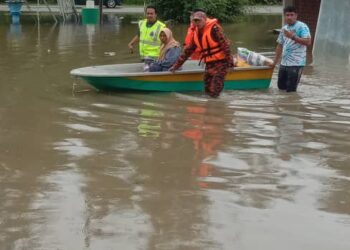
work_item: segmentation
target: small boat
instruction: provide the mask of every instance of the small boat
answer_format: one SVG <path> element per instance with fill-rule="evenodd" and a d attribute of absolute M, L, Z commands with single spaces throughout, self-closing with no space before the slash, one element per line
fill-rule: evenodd
<path fill-rule="evenodd" d="M 94 87 L 99 90 L 105 90 L 109 91 L 122 90 L 158 91 L 174 92 L 197 91 L 203 91 L 204 87 L 203 81 L 204 65 L 198 65 L 198 61 L 186 61 L 181 70 L 174 73 L 168 72 L 143 72 L 143 63 L 120 64 L 110 65 L 93 66 L 75 69 L 70 72 L 71 75 L 81 78 Z M 265 89 L 269 88 L 273 70 L 273 68 L 266 66 L 252 66 L 248 67 L 237 67 L 229 71 L 225 79 L 225 90 L 237 90 L 260 89 Z"/>

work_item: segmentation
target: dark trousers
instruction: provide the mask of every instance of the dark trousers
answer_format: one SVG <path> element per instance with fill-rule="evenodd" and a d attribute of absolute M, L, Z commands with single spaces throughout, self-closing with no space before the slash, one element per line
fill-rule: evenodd
<path fill-rule="evenodd" d="M 205 93 L 214 98 L 219 96 L 224 87 L 224 80 L 227 73 L 228 67 L 228 65 L 226 61 L 222 60 L 218 61 L 215 61 L 206 63 L 206 67 L 204 77 L 205 89 Z"/>
<path fill-rule="evenodd" d="M 303 68 L 303 66 L 285 66 L 281 65 L 279 69 L 278 78 L 278 88 L 281 90 L 285 90 L 288 92 L 294 92 L 296 91 L 302 74 Z"/>

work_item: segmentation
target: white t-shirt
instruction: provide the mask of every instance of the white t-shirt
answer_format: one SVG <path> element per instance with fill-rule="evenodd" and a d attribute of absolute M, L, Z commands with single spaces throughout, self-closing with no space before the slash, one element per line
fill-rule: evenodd
<path fill-rule="evenodd" d="M 286 66 L 305 66 L 306 62 L 306 56 L 307 46 L 300 44 L 289 38 L 285 37 L 283 32 L 283 28 L 289 31 L 293 31 L 297 36 L 301 38 L 309 38 L 311 37 L 309 28 L 306 24 L 300 21 L 296 21 L 293 25 L 287 25 L 283 26 L 278 38 L 277 42 L 283 46 L 282 58 L 281 65 Z"/>

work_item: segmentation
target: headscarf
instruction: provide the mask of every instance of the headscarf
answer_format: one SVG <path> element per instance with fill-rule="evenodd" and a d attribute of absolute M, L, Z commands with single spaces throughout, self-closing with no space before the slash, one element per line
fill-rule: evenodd
<path fill-rule="evenodd" d="M 173 37 L 172 31 L 171 30 L 167 28 L 163 28 L 160 33 L 163 32 L 164 32 L 167 38 L 167 42 L 165 44 L 163 43 L 161 44 L 160 51 L 160 55 L 158 60 L 160 60 L 160 61 L 165 59 L 166 51 L 171 48 L 176 47 L 180 47 L 179 41 L 178 43 Z"/>

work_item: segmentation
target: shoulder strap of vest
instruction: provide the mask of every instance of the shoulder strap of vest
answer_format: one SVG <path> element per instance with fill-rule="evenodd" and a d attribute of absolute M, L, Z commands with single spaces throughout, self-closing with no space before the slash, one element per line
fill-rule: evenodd
<path fill-rule="evenodd" d="M 213 47 L 209 39 L 213 40 L 213 39 L 211 35 L 214 25 L 215 26 L 221 27 L 220 26 L 217 20 L 217 19 L 207 19 L 206 26 L 206 33 L 205 38 L 207 46 L 206 50 L 202 48 L 202 56 L 201 61 L 202 59 L 206 60 L 205 58 L 211 57 L 217 54 L 222 52 L 222 50 L 219 43 L 215 42 L 218 44 L 214 46 Z M 209 37 L 210 35 L 210 39 Z"/>
<path fill-rule="evenodd" d="M 155 32 L 155 34 L 153 38 L 154 41 L 157 41 L 159 37 L 160 31 L 165 25 L 165 24 L 158 20 L 157 20 L 155 24 L 153 24 L 157 26 Z"/>
<path fill-rule="evenodd" d="M 207 26 L 211 28 L 212 26 L 216 25 L 220 26 L 218 20 L 214 18 L 213 19 L 209 18 L 207 18 L 206 23 Z"/>
<path fill-rule="evenodd" d="M 208 38 L 208 36 L 210 36 L 212 40 L 211 33 L 213 29 L 214 25 L 219 25 L 217 19 L 207 19 L 207 23 L 208 27 L 207 26 L 208 32 L 207 36 L 205 36 L 206 42 L 208 46 L 203 52 L 204 52 L 208 55 L 206 56 L 212 56 L 212 55 L 217 53 L 220 52 L 220 45 L 218 44 L 217 46 L 211 47 L 211 44 Z M 216 50 L 218 51 L 215 51 Z"/>
<path fill-rule="evenodd" d="M 144 20 L 140 20 L 138 23 L 140 29 L 144 23 L 148 21 L 146 19 L 142 19 Z"/>

